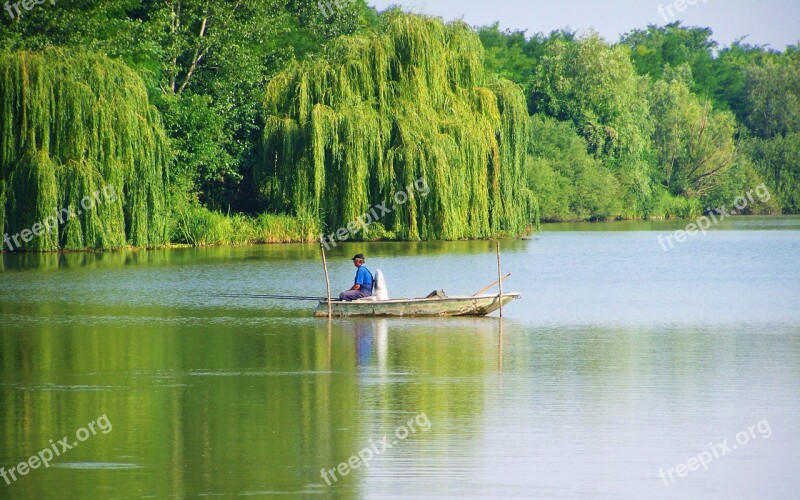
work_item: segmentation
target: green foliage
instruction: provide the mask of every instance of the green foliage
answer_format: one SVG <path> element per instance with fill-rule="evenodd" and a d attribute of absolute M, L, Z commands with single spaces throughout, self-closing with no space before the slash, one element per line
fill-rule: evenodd
<path fill-rule="evenodd" d="M 23 14 L 12 19 L 5 10 L 0 11 L 0 45 L 11 51 L 24 50 L 38 51 L 48 47 L 81 47 L 85 50 L 124 49 L 126 35 L 135 25 L 128 17 L 127 12 L 141 4 L 143 0 L 105 0 L 101 2 L 93 0 L 70 0 L 69 2 L 59 1 L 47 1 L 28 11 L 20 4 Z M 8 3 L 13 5 L 16 1 Z"/>
<path fill-rule="evenodd" d="M 760 213 L 800 211 L 800 51 L 796 45 L 780 52 L 740 41 L 719 50 L 709 28 L 672 24 L 631 31 L 615 46 L 592 34 L 579 38 L 567 30 L 527 37 L 522 31 L 501 31 L 497 23 L 477 30 L 392 10 L 380 16 L 362 0 L 107 0 L 78 0 L 41 4 L 16 19 L 0 15 L 0 119 L 0 227 L 15 233 L 110 185 L 121 196 L 118 203 L 102 203 L 22 246 L 29 251 L 159 245 L 171 234 L 176 240 L 200 244 L 309 239 L 309 228 L 336 229 L 423 177 L 431 190 L 424 198 L 412 189 L 412 197 L 358 238 L 458 238 L 523 233 L 535 227 L 540 208 L 545 220 L 694 216 L 701 210 L 724 205 L 764 182 L 775 196 L 749 208 Z M 265 216 L 222 215 L 232 210 Z"/>
<path fill-rule="evenodd" d="M 684 73 L 683 79 L 659 80 L 652 85 L 650 101 L 654 126 L 652 138 L 661 183 L 673 194 L 694 197 L 704 194 L 714 187 L 720 177 L 734 163 L 735 147 L 734 143 L 735 119 L 732 113 L 712 110 L 710 102 L 702 102 L 689 89 L 686 80 L 692 79 Z"/>
<path fill-rule="evenodd" d="M 239 194 L 250 190 L 250 186 L 239 186 L 242 180 L 248 181 L 263 126 L 259 105 L 262 99 L 263 89 L 270 77 L 294 60 L 316 54 L 330 40 L 341 35 L 352 33 L 364 26 L 369 12 L 363 0 L 338 2 L 326 17 L 320 9 L 320 2 L 309 0 L 255 0 L 247 2 L 224 0 L 185 0 L 176 2 L 146 2 L 130 16 L 142 22 L 141 28 L 133 31 L 131 36 L 141 36 L 150 43 L 137 46 L 134 53 L 137 60 L 144 61 L 143 71 L 156 64 L 154 84 L 164 97 L 157 100 L 180 153 L 181 169 L 202 203 L 214 210 L 233 207 L 252 212 L 265 208 Z"/>
<path fill-rule="evenodd" d="M 150 77 L 156 104 L 163 113 L 168 130 L 178 152 L 176 180 L 198 194 L 201 201 L 211 208 L 229 207 L 234 203 L 243 169 L 257 139 L 259 95 L 270 74 L 270 60 L 284 48 L 279 37 L 287 31 L 292 18 L 282 8 L 284 3 L 277 0 L 260 0 L 248 2 L 217 0 L 185 0 L 174 2 L 145 2 L 129 16 L 142 23 L 129 33 L 129 37 L 143 40 L 124 55 L 136 61 L 135 65 Z"/>
<path fill-rule="evenodd" d="M 328 41 L 340 36 L 353 34 L 361 28 L 371 25 L 375 27 L 377 19 L 370 15 L 370 10 L 363 0 L 288 0 L 287 10 L 295 14 L 294 28 L 287 33 L 292 39 L 291 47 L 299 48 L 296 55 L 300 56 L 315 52 Z"/>
<path fill-rule="evenodd" d="M 198 246 L 225 245 L 238 245 L 262 243 L 308 242 L 316 240 L 320 233 L 319 225 L 314 219 L 306 215 L 296 217 L 264 213 L 255 218 L 240 214 L 228 215 L 209 210 L 197 204 L 192 204 L 184 207 L 176 213 L 175 233 L 172 241 Z"/>
<path fill-rule="evenodd" d="M 651 147 L 650 141 L 651 127 L 646 91 L 648 79 L 637 75 L 629 58 L 628 51 L 622 46 L 610 46 L 594 33 L 577 40 L 565 40 L 559 37 L 548 41 L 544 54 L 536 69 L 531 93 L 530 106 L 533 112 L 542 113 L 573 124 L 580 135 L 586 139 L 589 152 L 616 174 L 622 186 L 624 217 L 639 217 L 647 214 L 651 203 L 652 188 L 651 165 L 648 161 Z"/>
<path fill-rule="evenodd" d="M 500 32 L 499 23 L 493 25 L 484 27 L 478 29 L 478 34 L 485 50 L 484 58 L 486 70 L 496 74 L 521 85 L 527 85 L 532 77 L 536 63 L 541 56 L 544 49 L 544 38 L 540 35 L 527 39 L 523 31 L 512 31 Z"/>
<path fill-rule="evenodd" d="M 717 94 L 715 98 L 715 104 L 721 108 L 728 107 L 736 116 L 740 123 L 746 122 L 748 113 L 747 104 L 747 90 L 745 84 L 746 73 L 748 68 L 760 66 L 780 56 L 777 52 L 760 47 L 747 44 L 741 41 L 736 41 L 730 46 L 719 51 L 719 55 L 715 61 L 718 84 Z"/>
<path fill-rule="evenodd" d="M 56 229 L 24 243 L 19 247 L 26 250 L 45 250 L 121 247 L 127 243 L 143 247 L 165 244 L 168 210 L 164 181 L 170 154 L 158 113 L 148 102 L 147 93 L 138 75 L 121 63 L 102 56 L 49 49 L 41 53 L 20 52 L 0 54 L 0 177 L 5 183 L 5 230 L 12 234 L 31 228 L 64 208 L 73 207 L 77 215 L 69 220 L 65 217 Z M 97 202 L 92 210 L 81 206 L 82 199 L 107 188 L 120 200 Z"/>
<path fill-rule="evenodd" d="M 714 99 L 718 92 L 718 77 L 713 57 L 718 44 L 711 39 L 712 33 L 711 28 L 685 27 L 678 21 L 662 27 L 651 25 L 645 30 L 634 30 L 623 37 L 620 43 L 631 49 L 631 59 L 639 73 L 649 75 L 655 80 L 663 79 L 668 69 L 688 64 L 693 76 L 692 92 L 708 99 Z"/>
<path fill-rule="evenodd" d="M 653 198 L 655 199 L 648 215 L 649 218 L 673 218 L 688 219 L 698 217 L 703 212 L 699 198 L 690 198 L 683 196 L 677 196 L 662 188 L 657 188 Z"/>
<path fill-rule="evenodd" d="M 189 91 L 180 96 L 176 95 L 162 96 L 161 105 L 165 128 L 173 139 L 176 156 L 171 182 L 182 187 L 181 191 L 192 190 L 194 186 L 198 186 L 199 194 L 208 205 L 216 206 L 226 198 L 225 186 L 227 182 L 235 182 L 241 179 L 236 160 L 222 145 L 227 141 L 224 118 L 219 115 L 207 95 L 197 95 Z"/>
<path fill-rule="evenodd" d="M 723 206 L 765 180 L 776 197 L 749 207 L 753 212 L 773 213 L 779 205 L 786 211 L 797 211 L 797 180 L 796 135 L 800 130 L 800 68 L 794 47 L 790 47 L 783 53 L 738 41 L 714 55 L 716 45 L 708 28 L 686 28 L 674 23 L 662 28 L 651 26 L 646 30 L 637 30 L 625 36 L 622 42 L 631 48 L 633 60 L 639 72 L 655 77 L 651 110 L 656 124 L 653 140 L 659 168 L 660 181 L 674 194 L 699 198 L 705 207 Z M 742 146 L 735 152 L 732 139 L 739 128 Z M 691 67 L 691 83 L 677 73 L 688 74 L 681 66 Z M 736 118 L 711 108 L 732 110 Z M 703 103 L 702 97 L 710 98 L 714 103 Z M 686 89 L 674 81 L 682 80 Z"/>
<path fill-rule="evenodd" d="M 536 203 L 525 185 L 523 165 L 527 141 L 528 120 L 522 90 L 508 81 L 486 78 L 483 67 L 483 51 L 478 37 L 463 23 L 444 24 L 439 20 L 392 11 L 384 15 L 381 32 L 370 37 L 358 36 L 339 38 L 329 47 L 324 58 L 295 65 L 274 78 L 266 89 L 263 156 L 257 176 L 263 195 L 272 201 L 273 210 L 317 213 L 327 228 L 341 227 L 403 190 L 410 194 L 407 204 L 398 204 L 382 223 L 399 238 L 410 239 L 485 237 L 498 234 L 519 234 L 530 230 L 536 221 Z M 422 178 L 431 190 L 426 197 L 407 187 Z"/>
<path fill-rule="evenodd" d="M 589 155 L 585 139 L 578 135 L 570 123 L 558 121 L 549 117 L 536 115 L 531 118 L 532 124 L 526 166 L 529 185 L 539 201 L 542 219 L 548 221 L 563 221 L 613 218 L 620 214 L 619 197 L 620 186 L 613 174 L 603 167 L 601 162 Z"/>
<path fill-rule="evenodd" d="M 0 231 L 5 228 L 6 218 L 6 211 L 5 209 L 7 200 L 6 187 L 6 183 L 4 179 L 0 178 Z"/>
<path fill-rule="evenodd" d="M 767 179 L 787 210 L 791 210 L 795 180 L 791 140 L 758 143 L 753 140 L 737 151 L 736 142 L 745 125 L 757 136 L 770 138 L 797 132 L 800 118 L 798 74 L 800 51 L 791 46 L 783 53 L 739 42 L 718 51 L 709 28 L 685 27 L 675 23 L 662 27 L 653 26 L 626 34 L 618 46 L 610 46 L 594 35 L 578 39 L 568 33 L 539 34 L 527 40 L 522 32 L 501 32 L 496 24 L 478 30 L 486 51 L 486 67 L 527 86 L 530 111 L 553 118 L 556 122 L 534 125 L 532 148 L 526 162 L 529 184 L 536 194 L 546 220 L 622 217 L 669 217 L 695 215 L 707 207 L 726 203 Z M 613 192 L 622 203 L 604 206 L 601 188 L 577 194 L 576 174 L 563 165 L 585 165 L 580 156 L 582 149 L 591 153 L 601 167 L 586 171 L 603 174 L 613 171 L 616 181 L 605 192 Z M 555 133 L 554 123 L 570 123 L 587 142 L 583 145 L 567 141 L 568 132 Z M 760 203 L 753 211 L 772 212 L 778 205 Z M 628 57 L 637 73 L 649 78 L 633 77 Z M 535 149 L 549 141 L 553 148 Z M 578 207 L 576 200 L 587 200 L 583 207 Z"/>
<path fill-rule="evenodd" d="M 779 64 L 772 62 L 768 62 L 763 65 L 748 67 L 745 72 L 746 113 L 746 123 L 755 136 L 766 138 L 800 132 L 800 64 Z"/>
<path fill-rule="evenodd" d="M 721 176 L 720 182 L 700 199 L 704 211 L 725 209 L 730 210 L 736 199 L 751 193 L 752 202 L 748 197 L 748 204 L 743 213 L 758 214 L 773 214 L 780 213 L 779 201 L 775 189 L 765 182 L 764 176 L 757 170 L 748 153 L 738 154 L 734 165 Z M 766 185 L 769 191 L 768 199 L 763 199 L 758 195 L 753 195 L 762 184 Z M 745 144 L 742 149 L 746 150 L 749 147 Z"/>
<path fill-rule="evenodd" d="M 590 152 L 596 156 L 614 158 L 639 156 L 647 149 L 648 117 L 646 96 L 642 79 L 637 76 L 626 51 L 620 46 L 612 47 L 594 33 L 575 42 L 567 42 L 557 39 L 548 43 L 543 57 L 536 70 L 531 99 L 532 112 L 543 112 L 560 120 L 572 121 L 579 133 L 587 140 Z"/>
<path fill-rule="evenodd" d="M 754 162 L 755 171 L 765 180 L 771 191 L 776 198 L 776 202 L 784 213 L 800 213 L 800 133 L 791 133 L 784 136 L 779 135 L 769 139 L 753 138 L 746 140 L 743 146 L 744 153 Z"/>
<path fill-rule="evenodd" d="M 259 107 L 264 87 L 269 78 L 296 59 L 315 55 L 331 38 L 363 29 L 376 22 L 373 11 L 361 0 L 335 0 L 319 2 L 308 0 L 179 0 L 167 2 L 152 0 L 75 0 L 41 5 L 15 20 L 0 15 L 0 45 L 13 49 L 41 50 L 46 47 L 57 46 L 100 52 L 123 60 L 144 78 L 152 101 L 161 111 L 177 153 L 178 168 L 169 182 L 198 194 L 201 201 L 211 208 L 237 207 L 253 212 L 264 208 L 249 198 L 251 187 L 240 183 L 247 182 L 262 127 Z M 323 16 L 319 4 L 332 5 L 331 15 Z"/>

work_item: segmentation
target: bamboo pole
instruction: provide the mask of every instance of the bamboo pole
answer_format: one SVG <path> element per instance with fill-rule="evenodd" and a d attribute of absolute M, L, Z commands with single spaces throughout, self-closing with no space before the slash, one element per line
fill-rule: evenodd
<path fill-rule="evenodd" d="M 324 245 L 321 240 L 320 245 L 325 275 L 326 283 L 326 292 L 328 312 L 329 321 L 332 317 L 331 293 L 329 275 L 327 267 L 326 255 L 325 254 Z"/>
<path fill-rule="evenodd" d="M 234 298 L 251 299 L 261 299 L 303 301 L 321 301 L 326 300 L 326 297 L 300 296 L 282 295 L 254 294 L 213 294 L 214 297 Z M 206 294 L 202 295 L 206 297 Z"/>
<path fill-rule="evenodd" d="M 498 350 L 498 369 L 500 373 L 502 373 L 503 365 L 503 322 L 502 318 L 499 318 L 499 327 Z"/>
<path fill-rule="evenodd" d="M 329 315 L 327 324 L 326 359 L 326 364 L 327 370 L 331 371 L 331 358 L 332 336 L 332 319 Z"/>
<path fill-rule="evenodd" d="M 500 255 L 500 244 L 498 239 L 496 243 L 497 268 L 498 274 L 499 299 L 500 301 L 499 314 L 502 319 L 503 314 L 502 307 L 502 297 L 503 293 L 502 286 L 502 282 L 503 278 L 502 277 Z"/>
<path fill-rule="evenodd" d="M 497 284 L 498 284 L 498 280 L 494 281 L 490 284 L 480 290 L 471 296 L 475 296 L 479 295 L 490 288 Z M 504 280 L 511 276 L 511 272 L 505 276 L 502 277 L 502 280 Z"/>

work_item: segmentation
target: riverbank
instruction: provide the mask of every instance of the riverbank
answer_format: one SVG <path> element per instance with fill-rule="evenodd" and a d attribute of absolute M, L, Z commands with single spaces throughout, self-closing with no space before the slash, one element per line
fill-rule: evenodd
<path fill-rule="evenodd" d="M 0 255 L 22 254 L 35 255 L 101 254 L 215 247 L 237 247 L 257 245 L 318 244 L 321 233 L 311 233 L 307 227 L 317 228 L 316 224 L 308 225 L 290 216 L 265 214 L 256 218 L 244 216 L 225 216 L 217 214 L 219 218 L 212 216 L 207 225 L 195 226 L 192 238 L 198 243 L 172 242 L 159 247 L 147 248 L 132 246 L 110 249 L 61 250 L 49 252 L 17 252 L 1 251 Z M 539 231 L 528 236 L 500 238 L 523 241 L 530 239 L 543 232 L 571 231 L 678 231 L 694 223 L 698 219 L 651 219 L 643 220 L 586 221 L 580 222 L 542 222 Z M 800 214 L 781 215 L 739 215 L 725 218 L 711 225 L 708 229 L 717 230 L 755 227 L 766 230 L 794 230 L 800 227 Z M 362 239 L 344 243 L 407 243 L 411 241 L 386 238 L 384 230 L 381 237 Z M 484 237 L 475 239 L 451 241 L 490 241 Z M 235 230 L 241 230 L 244 236 L 235 236 Z M 444 242 L 452 240 L 432 240 L 428 242 Z M 275 233 L 275 228 L 283 228 Z"/>

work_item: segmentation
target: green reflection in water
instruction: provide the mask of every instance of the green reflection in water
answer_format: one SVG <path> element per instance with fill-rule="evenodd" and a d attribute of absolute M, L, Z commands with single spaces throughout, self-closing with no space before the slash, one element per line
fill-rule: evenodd
<path fill-rule="evenodd" d="M 213 310 L 204 316 L 205 324 L 187 326 L 142 309 L 138 324 L 89 323 L 75 319 L 56 323 L 46 319 L 64 313 L 47 304 L 33 304 L 24 313 L 42 320 L 4 333 L 0 339 L 3 383 L 0 393 L 4 443 L 1 463 L 8 468 L 65 435 L 69 436 L 104 413 L 113 425 L 113 431 L 92 437 L 53 461 L 53 467 L 32 471 L 8 488 L 15 496 L 36 497 L 51 496 L 55 487 L 66 497 L 101 497 L 113 494 L 194 496 L 199 494 L 290 493 L 357 494 L 363 474 L 352 474 L 329 491 L 320 477 L 320 468 L 333 468 L 403 422 L 407 413 L 425 412 L 443 426 L 448 419 L 482 412 L 482 384 L 457 383 L 460 376 L 479 376 L 493 367 L 494 360 L 486 358 L 483 343 L 492 341 L 491 326 L 483 342 L 464 342 L 454 345 L 448 335 L 471 337 L 486 325 L 469 321 L 447 326 L 431 322 L 341 321 L 333 321 L 329 334 L 327 321 L 278 319 L 249 324 L 238 321 L 215 323 Z M 424 342 L 390 344 L 389 336 L 423 336 Z M 380 408 L 394 409 L 377 418 L 369 413 Z M 99 317 L 104 311 L 83 311 Z M 383 383 L 395 377 L 403 383 Z M 366 418 L 370 429 L 361 428 Z"/>
<path fill-rule="evenodd" d="M 798 295 L 796 237 L 786 232 L 730 231 L 665 254 L 650 233 L 546 233 L 529 242 L 503 242 L 504 269 L 515 274 L 508 284 L 524 294 L 506 313 L 501 366 L 497 319 L 333 321 L 311 319 L 313 305 L 219 299 L 215 291 L 318 294 L 324 287 L 317 245 L 284 245 L 83 254 L 3 254 L 0 277 L 0 465 L 8 468 L 105 413 L 114 431 L 92 437 L 44 469 L 37 469 L 10 486 L 0 483 L 0 496 L 80 498 L 265 494 L 314 495 L 350 498 L 377 493 L 492 496 L 558 490 L 565 484 L 581 484 L 602 496 L 622 496 L 634 486 L 642 492 L 660 482 L 653 472 L 686 456 L 687 442 L 674 439 L 691 431 L 689 447 L 764 418 L 789 435 L 780 451 L 766 448 L 760 485 L 795 486 L 789 456 L 796 456 L 798 356 L 797 315 L 789 300 Z M 385 268 L 392 292 L 416 294 L 444 284 L 449 292 L 472 292 L 496 277 L 493 243 L 487 241 L 437 243 L 381 243 L 340 245 L 329 253 L 335 291 L 352 279 L 351 254 L 362 252 Z M 433 425 L 331 487 L 325 485 L 319 469 L 335 467 L 422 411 Z M 727 461 L 730 472 L 704 483 L 700 497 L 732 491 L 754 462 L 744 453 Z M 722 263 L 705 260 L 708 250 L 736 252 Z M 749 230 L 761 227 L 757 219 L 743 218 Z M 777 218 L 768 224 L 780 225 L 792 218 Z"/>

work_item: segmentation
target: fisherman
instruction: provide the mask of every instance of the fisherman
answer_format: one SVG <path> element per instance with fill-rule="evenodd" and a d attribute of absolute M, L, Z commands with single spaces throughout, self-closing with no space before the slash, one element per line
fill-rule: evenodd
<path fill-rule="evenodd" d="M 366 268 L 364 254 L 358 253 L 351 259 L 357 268 L 354 284 L 350 289 L 339 294 L 339 300 L 346 301 L 350 301 L 364 297 L 367 297 L 372 295 L 374 281 L 371 272 Z"/>

